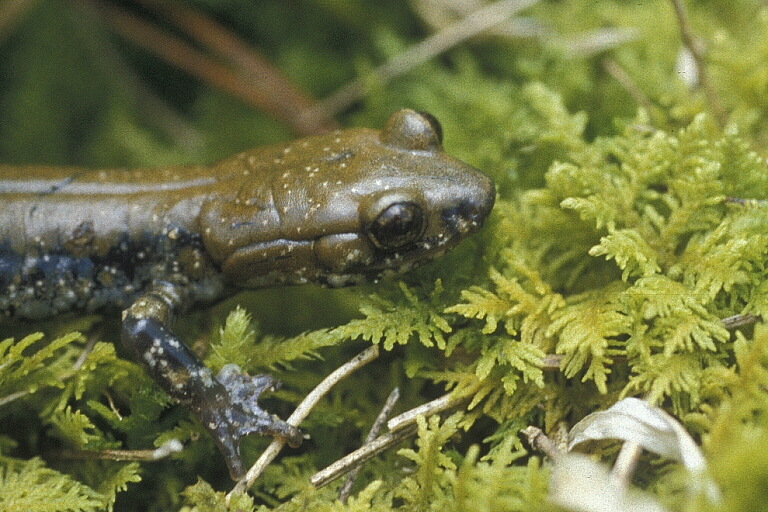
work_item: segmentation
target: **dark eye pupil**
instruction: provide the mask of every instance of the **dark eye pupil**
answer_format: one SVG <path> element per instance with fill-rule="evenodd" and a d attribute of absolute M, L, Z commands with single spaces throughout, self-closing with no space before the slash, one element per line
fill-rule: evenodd
<path fill-rule="evenodd" d="M 370 227 L 369 232 L 375 243 L 382 248 L 389 249 L 397 248 L 412 242 L 421 235 L 424 224 L 423 214 L 419 206 L 414 203 L 403 202 L 393 204 L 386 208 L 374 221 Z"/>

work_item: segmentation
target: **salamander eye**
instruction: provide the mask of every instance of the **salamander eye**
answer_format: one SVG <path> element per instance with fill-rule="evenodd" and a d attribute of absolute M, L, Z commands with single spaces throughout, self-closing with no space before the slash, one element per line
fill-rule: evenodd
<path fill-rule="evenodd" d="M 435 117 L 430 114 L 407 109 L 403 109 L 392 114 L 385 127 L 382 131 L 382 143 L 405 150 L 440 151 L 442 144 L 442 127 Z"/>
<path fill-rule="evenodd" d="M 368 235 L 376 246 L 382 249 L 395 249 L 411 243 L 420 237 L 423 232 L 425 224 L 424 214 L 421 208 L 414 202 L 397 202 L 389 206 L 380 213 L 367 228 Z"/>

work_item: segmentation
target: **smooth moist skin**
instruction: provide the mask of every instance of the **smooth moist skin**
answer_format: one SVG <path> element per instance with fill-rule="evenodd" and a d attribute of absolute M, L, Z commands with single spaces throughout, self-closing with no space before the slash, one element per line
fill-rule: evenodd
<path fill-rule="evenodd" d="M 0 166 L 0 311 L 7 317 L 35 320 L 73 311 L 123 311 L 122 341 L 164 390 L 195 413 L 222 451 L 234 479 L 244 472 L 239 450 L 240 439 L 251 432 L 279 437 L 296 447 L 303 440 L 301 431 L 258 408 L 258 395 L 278 384 L 270 376 L 251 377 L 229 364 L 216 376 L 170 329 L 176 315 L 192 307 L 213 303 L 244 288 L 306 283 L 338 287 L 375 280 L 408 270 L 441 255 L 480 227 L 494 206 L 495 188 L 488 176 L 443 153 L 441 127 L 431 115 L 404 109 L 393 114 L 383 130 L 351 129 L 242 153 L 214 165 L 109 171 L 73 168 Z"/>

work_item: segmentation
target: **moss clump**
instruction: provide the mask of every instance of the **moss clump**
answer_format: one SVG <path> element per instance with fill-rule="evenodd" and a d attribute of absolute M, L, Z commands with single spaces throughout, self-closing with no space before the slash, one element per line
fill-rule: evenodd
<path fill-rule="evenodd" d="M 555 510 L 547 500 L 551 462 L 522 441 L 521 430 L 533 424 L 551 435 L 626 396 L 640 396 L 676 415 L 704 449 L 711 475 L 724 494 L 721 505 L 690 492 L 692 477 L 680 465 L 644 455 L 632 481 L 671 510 L 752 510 L 765 493 L 768 428 L 768 333 L 760 321 L 768 317 L 768 171 L 765 156 L 768 9 L 758 0 L 696 2 L 689 5 L 691 25 L 704 45 L 709 91 L 682 71 L 682 38 L 669 1 L 632 3 L 603 0 L 596 2 L 541 2 L 527 10 L 525 24 L 536 36 L 486 36 L 465 43 L 385 85 L 372 84 L 367 98 L 339 119 L 345 125 L 380 126 L 392 111 L 405 106 L 430 111 L 444 123 L 447 151 L 492 174 L 500 191 L 496 208 L 484 231 L 439 261 L 393 282 L 344 291 L 286 290 L 246 294 L 213 310 L 194 314 L 178 328 L 214 368 L 233 361 L 251 372 L 271 372 L 286 383 L 267 406 L 284 418 L 313 386 L 368 342 L 383 346 L 384 356 L 333 391 L 302 427 L 312 436 L 299 451 L 286 452 L 257 482 L 252 495 L 225 501 L 231 482 L 210 438 L 110 342 L 87 343 L 77 334 L 28 335 L 39 326 L 4 326 L 0 344 L 0 508 L 10 510 L 338 510 Z M 95 11 L 68 4 L 39 4 L 0 40 L 0 135 L 1 162 L 128 166 L 210 161 L 253 146 L 291 136 L 287 127 L 116 38 Z M 427 25 L 407 3 L 307 2 L 305 16 L 287 12 L 280 1 L 191 3 L 258 46 L 296 82 L 318 97 L 428 35 Z M 465 407 L 419 421 L 417 439 L 368 462 L 348 503 L 337 501 L 337 484 L 318 490 L 309 486 L 309 476 L 358 446 L 392 388 L 401 387 L 400 411 L 412 408 L 450 391 Z M 185 449 L 168 460 L 141 463 L 102 459 L 109 450 L 147 450 L 173 439 L 185 442 Z M 254 460 L 267 441 L 250 437 L 242 445 L 247 459 Z M 591 453 L 611 462 L 616 446 L 600 446 Z M 71 320 L 51 326 L 55 332 L 76 331 Z M 143 107 L 158 99 L 172 116 Z M 601 51 L 584 51 L 590 41 L 602 41 Z M 98 337 L 117 338 L 109 323 Z M 711 102 L 713 96 L 727 115 L 722 120 Z"/>

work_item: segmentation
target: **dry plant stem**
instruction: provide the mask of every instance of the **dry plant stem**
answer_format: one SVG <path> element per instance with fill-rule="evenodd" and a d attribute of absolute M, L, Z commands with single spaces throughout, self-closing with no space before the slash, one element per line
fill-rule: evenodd
<path fill-rule="evenodd" d="M 378 345 L 373 345 L 356 356 L 333 372 L 315 387 L 299 405 L 286 422 L 297 427 L 322 397 L 329 392 L 332 387 L 352 373 L 377 358 L 379 354 L 379 349 Z M 276 456 L 285 444 L 284 440 L 274 439 L 260 457 L 227 496 L 227 503 L 232 495 L 246 492 Z"/>
<path fill-rule="evenodd" d="M 23 17 L 39 0 L 5 0 L 0 5 L 0 41 L 4 40 L 7 36 L 11 34 L 16 25 L 20 22 Z"/>
<path fill-rule="evenodd" d="M 183 450 L 183 444 L 175 439 L 165 443 L 157 449 L 151 450 L 104 450 L 98 451 L 76 450 L 65 450 L 52 455 L 66 459 L 90 459 L 122 461 L 149 461 L 160 460 Z"/>
<path fill-rule="evenodd" d="M 404 440 L 413 435 L 417 432 L 418 428 L 415 423 L 393 432 L 390 432 L 377 438 L 372 442 L 351 453 L 312 476 L 310 480 L 311 484 L 317 488 L 324 486 L 347 472 L 354 467 L 358 467 L 363 463 L 392 446 Z"/>
<path fill-rule="evenodd" d="M 629 485 L 642 452 L 642 447 L 639 443 L 627 441 L 623 444 L 616 461 L 611 471 L 610 478 L 612 483 L 617 487 L 623 489 L 627 489 Z"/>
<path fill-rule="evenodd" d="M 94 333 L 92 333 L 89 337 L 87 342 L 83 350 L 77 360 L 73 366 L 73 371 L 79 371 L 85 363 L 88 357 L 92 352 L 96 344 L 97 338 L 101 336 L 101 329 L 99 329 Z"/>
<path fill-rule="evenodd" d="M 377 438 L 386 421 L 399 399 L 399 388 L 395 388 L 390 394 L 380 412 L 374 422 L 370 430 L 363 443 L 364 446 L 370 443 Z M 349 473 L 339 492 L 339 499 L 341 503 L 346 504 L 349 496 L 360 472 L 362 464 L 354 467 Z"/>
<path fill-rule="evenodd" d="M 534 426 L 530 426 L 523 430 L 523 432 L 527 437 L 530 446 L 553 459 L 562 454 L 557 447 L 542 430 Z"/>
<path fill-rule="evenodd" d="M 724 318 L 722 321 L 725 327 L 730 330 L 738 328 L 744 326 L 754 324 L 758 322 L 762 321 L 762 317 L 758 315 L 750 314 L 743 315 L 736 315 Z"/>
<path fill-rule="evenodd" d="M 372 71 L 369 75 L 352 81 L 321 101 L 313 108 L 303 114 L 307 117 L 330 118 L 364 97 L 366 92 L 366 85 L 373 81 L 383 84 L 444 52 L 462 42 L 505 21 L 521 10 L 539 2 L 537 0 L 501 0 L 471 13 L 460 21 L 412 46 L 407 50 Z"/>
<path fill-rule="evenodd" d="M 7 395 L 4 397 L 0 398 L 0 407 L 1 407 L 15 400 L 25 396 L 31 393 L 29 390 L 18 391 L 18 392 Z"/>
<path fill-rule="evenodd" d="M 154 53 L 161 58 L 192 75 L 240 99 L 246 103 L 267 113 L 277 119 L 283 120 L 281 111 L 275 108 L 271 94 L 257 88 L 226 66 L 206 56 L 179 39 L 166 33 L 149 23 L 119 8 L 105 4 L 81 0 L 92 7 L 126 39 Z"/>
<path fill-rule="evenodd" d="M 695 35 L 690 25 L 689 18 L 683 0 L 671 0 L 677 18 L 684 44 L 690 50 L 694 60 L 698 69 L 700 83 L 710 105 L 713 113 L 718 122 L 721 126 L 725 126 L 727 122 L 727 114 L 721 102 L 719 97 L 711 83 L 704 56 L 704 50 Z"/>
<path fill-rule="evenodd" d="M 749 199 L 733 197 L 727 197 L 725 200 L 726 203 L 730 203 L 748 207 L 764 207 L 768 205 L 768 200 L 754 199 Z"/>
<path fill-rule="evenodd" d="M 387 424 L 388 428 L 392 432 L 416 423 L 417 416 L 423 416 L 428 417 L 446 410 L 454 408 L 463 403 L 469 400 L 470 396 L 454 397 L 451 392 L 439 398 L 410 410 L 391 419 Z"/>
<path fill-rule="evenodd" d="M 114 83 L 119 84 L 120 89 L 142 116 L 168 136 L 176 145 L 189 149 L 198 149 L 202 143 L 202 135 L 163 99 L 148 87 L 126 61 L 122 53 L 112 44 L 96 37 L 95 24 L 102 23 L 96 10 L 91 2 L 81 1 L 72 5 L 78 9 L 73 16 L 86 16 L 90 22 L 91 18 L 97 23 L 80 23 L 78 35 L 93 56 L 96 64 Z"/>
<path fill-rule="evenodd" d="M 327 132 L 338 127 L 331 118 L 324 119 L 304 117 L 298 115 L 312 106 L 315 101 L 296 86 L 274 65 L 238 36 L 210 18 L 178 1 L 138 0 L 141 4 L 161 12 L 192 37 L 215 52 L 238 69 L 243 75 L 244 81 L 261 90 L 270 101 L 270 109 L 280 113 L 282 119 L 286 120 L 299 135 L 312 135 Z"/>
<path fill-rule="evenodd" d="M 561 366 L 562 362 L 564 356 L 556 354 L 547 354 L 544 358 L 542 362 L 541 369 L 545 371 L 559 371 Z"/>
<path fill-rule="evenodd" d="M 602 62 L 603 67 L 633 98 L 637 104 L 647 111 L 649 116 L 652 118 L 655 110 L 653 102 L 650 99 L 627 72 L 614 60 L 610 58 L 605 58 Z"/>

